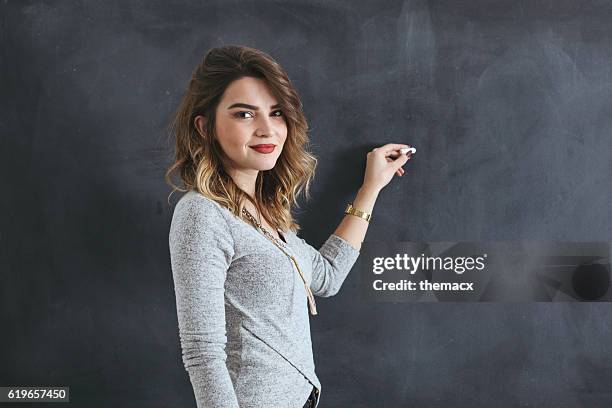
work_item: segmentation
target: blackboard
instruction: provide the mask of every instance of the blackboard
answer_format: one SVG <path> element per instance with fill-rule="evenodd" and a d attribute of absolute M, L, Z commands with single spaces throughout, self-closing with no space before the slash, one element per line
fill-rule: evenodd
<path fill-rule="evenodd" d="M 23 1 L 5 0 L 0 3 L 0 74 L 2 183 L 0 245 L 0 385 L 70 385 L 72 406 L 95 407 L 121 406 L 140 407 L 195 406 L 191 386 L 181 362 L 167 236 L 173 208 L 163 176 L 172 156 L 164 131 L 195 66 L 210 47 L 241 43 L 266 51 L 285 67 L 300 94 L 311 129 L 310 136 L 319 164 L 312 190 L 313 197 L 297 214 L 303 238 L 316 247 L 336 228 L 346 203 L 353 199 L 362 179 L 367 151 L 388 142 L 408 143 L 419 149 L 402 178 L 394 178 L 378 198 L 365 241 L 561 240 L 610 240 L 612 125 L 612 3 L 603 1 L 494 1 L 260 2 Z M 316 369 L 326 392 L 319 407 L 603 407 L 612 405 L 611 313 L 606 303 L 438 304 L 371 304 L 360 300 L 358 274 L 353 271 L 336 297 L 318 300 L 320 315 L 311 320 Z"/>

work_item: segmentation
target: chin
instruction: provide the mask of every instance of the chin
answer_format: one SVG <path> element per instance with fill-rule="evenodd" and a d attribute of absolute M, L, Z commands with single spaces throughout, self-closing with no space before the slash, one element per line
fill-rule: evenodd
<path fill-rule="evenodd" d="M 261 171 L 269 170 L 273 168 L 274 168 L 278 160 L 278 157 L 274 158 L 270 158 L 266 160 L 259 160 L 255 163 L 252 164 L 254 164 L 254 168 L 256 168 Z"/>
<path fill-rule="evenodd" d="M 263 171 L 270 170 L 274 168 L 276 164 L 276 161 L 273 162 L 268 164 L 266 164 L 259 166 L 258 170 Z"/>

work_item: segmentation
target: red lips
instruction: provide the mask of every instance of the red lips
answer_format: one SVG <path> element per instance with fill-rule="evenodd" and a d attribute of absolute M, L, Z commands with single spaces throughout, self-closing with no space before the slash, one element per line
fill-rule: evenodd
<path fill-rule="evenodd" d="M 274 150 L 276 146 L 272 144 L 258 144 L 260 145 L 249 146 L 255 150 L 260 153 L 266 154 L 270 153 Z"/>

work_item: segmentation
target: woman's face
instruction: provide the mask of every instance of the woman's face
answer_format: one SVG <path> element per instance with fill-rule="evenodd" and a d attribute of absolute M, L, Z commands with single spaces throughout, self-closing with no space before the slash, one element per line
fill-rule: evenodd
<path fill-rule="evenodd" d="M 270 92 L 265 81 L 258 78 L 244 77 L 232 82 L 226 89 L 216 110 L 216 131 L 217 139 L 223 150 L 230 160 L 230 166 L 237 171 L 251 170 L 268 170 L 273 168 L 283 148 L 287 135 L 287 126 L 284 114 L 277 105 L 277 101 Z M 258 145 L 272 145 L 268 148 L 254 149 Z"/>

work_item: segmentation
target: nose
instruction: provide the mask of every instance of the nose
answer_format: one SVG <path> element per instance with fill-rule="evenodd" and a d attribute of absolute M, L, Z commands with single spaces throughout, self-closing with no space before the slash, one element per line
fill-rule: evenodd
<path fill-rule="evenodd" d="M 275 126 L 273 122 L 273 118 L 267 117 L 264 115 L 260 115 L 259 118 L 260 118 L 257 124 L 257 128 L 255 134 L 262 137 L 269 137 L 274 136 L 276 131 Z"/>

